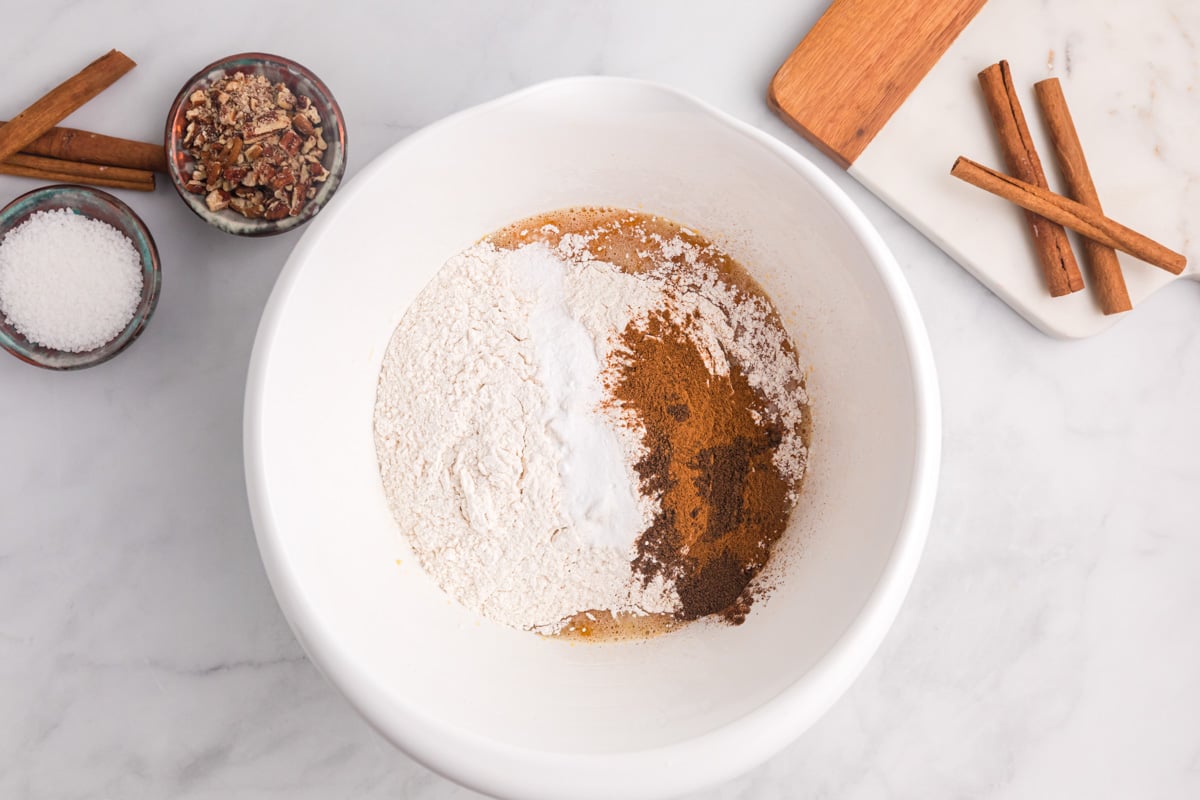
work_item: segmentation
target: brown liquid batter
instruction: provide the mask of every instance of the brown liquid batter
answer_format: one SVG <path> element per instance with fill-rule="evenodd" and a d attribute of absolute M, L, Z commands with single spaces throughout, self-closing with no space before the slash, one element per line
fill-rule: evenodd
<path fill-rule="evenodd" d="M 646 638 L 713 614 L 735 624 L 742 622 L 757 590 L 754 581 L 786 527 L 800 483 L 782 476 L 771 460 L 784 432 L 772 421 L 771 406 L 749 384 L 743 371 L 732 359 L 728 376 L 714 376 L 684 328 L 667 314 L 654 314 L 620 333 L 620 358 L 610 359 L 603 377 L 614 408 L 633 414 L 643 433 L 646 454 L 635 466 L 642 492 L 660 498 L 661 511 L 638 539 L 634 569 L 645 581 L 660 575 L 674 581 L 683 606 L 675 615 L 617 616 L 596 609 L 578 613 L 558 635 L 596 640 Z M 556 211 L 519 221 L 486 238 L 498 247 L 512 249 L 537 241 L 556 246 L 566 233 L 588 235 L 591 255 L 634 274 L 660 269 L 665 256 L 661 243 L 680 239 L 693 246 L 694 263 L 671 257 L 671 269 L 682 271 L 709 268 L 746 298 L 767 296 L 743 267 L 703 237 L 667 219 L 624 210 L 600 208 L 579 208 Z M 804 409 L 802 439 L 808 441 L 809 414 Z M 789 342 L 779 357 L 796 359 Z M 768 322 L 783 329 L 776 312 Z"/>

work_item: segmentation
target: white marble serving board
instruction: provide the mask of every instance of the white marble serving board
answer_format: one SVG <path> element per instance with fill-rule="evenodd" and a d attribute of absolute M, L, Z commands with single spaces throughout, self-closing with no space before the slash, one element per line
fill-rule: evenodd
<path fill-rule="evenodd" d="M 1046 289 L 1021 211 L 950 176 L 949 169 L 959 154 L 1003 170 L 1003 161 L 978 87 L 977 72 L 1000 59 L 1008 60 L 1052 189 L 1064 191 L 1032 89 L 1035 82 L 1054 75 L 1060 78 L 1107 215 L 1187 255 L 1189 264 L 1182 277 L 1200 280 L 1200 145 L 1200 2 L 1191 0 L 990 0 L 848 171 L 934 241 L 1012 307 L 1044 332 L 1061 337 L 1088 337 L 1137 312 L 1140 302 L 1175 279 L 1171 274 L 1121 254 L 1121 261 L 1134 309 L 1125 315 L 1104 316 L 1091 289 L 1052 299 Z"/>

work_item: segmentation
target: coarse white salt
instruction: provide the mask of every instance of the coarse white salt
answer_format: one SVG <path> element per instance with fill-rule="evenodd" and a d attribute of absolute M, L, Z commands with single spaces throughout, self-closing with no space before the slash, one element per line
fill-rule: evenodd
<path fill-rule="evenodd" d="M 0 314 L 26 338 L 42 346 L 66 352 L 85 352 L 99 347 L 119 335 L 132 318 L 139 304 L 143 285 L 141 257 L 130 239 L 110 224 L 64 209 L 36 212 L 0 240 Z"/>

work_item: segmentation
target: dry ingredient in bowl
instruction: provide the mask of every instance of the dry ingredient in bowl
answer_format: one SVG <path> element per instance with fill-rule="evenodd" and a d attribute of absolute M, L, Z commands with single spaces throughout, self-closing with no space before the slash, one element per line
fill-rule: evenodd
<path fill-rule="evenodd" d="M 295 94 L 283 83 L 272 84 L 264 75 L 238 72 L 215 81 L 211 87 L 194 91 L 188 99 L 183 143 L 196 163 L 184 188 L 192 194 L 204 194 L 207 207 L 213 212 L 228 208 L 250 219 L 277 220 L 300 214 L 308 200 L 316 196 L 316 185 L 327 181 L 329 173 L 321 163 L 327 149 L 320 116 L 310 97 Z"/>
<path fill-rule="evenodd" d="M 117 337 L 133 318 L 140 301 L 143 287 L 142 262 L 137 249 L 128 237 L 109 224 L 65 209 L 38 211 L 8 233 L 0 243 L 0 314 L 24 337 L 35 344 L 65 352 L 86 352 L 97 348 Z"/>
<path fill-rule="evenodd" d="M 388 503 L 425 570 L 456 600 L 504 624 L 546 633 L 587 634 L 597 629 L 645 635 L 712 614 L 741 623 L 755 595 L 754 581 L 786 527 L 806 466 L 807 397 L 796 353 L 773 305 L 739 265 L 702 237 L 665 220 L 627 211 L 593 209 L 551 213 L 500 231 L 450 260 L 408 310 L 388 346 L 380 376 L 375 419 L 376 447 Z"/>

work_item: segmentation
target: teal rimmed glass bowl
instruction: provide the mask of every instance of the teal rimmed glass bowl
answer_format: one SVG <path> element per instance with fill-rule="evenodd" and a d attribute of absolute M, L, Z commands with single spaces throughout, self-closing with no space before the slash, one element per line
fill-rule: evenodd
<path fill-rule="evenodd" d="M 250 52 L 229 56 L 207 65 L 186 82 L 172 104 L 166 121 L 165 142 L 169 177 L 182 200 L 199 217 L 220 230 L 236 235 L 254 237 L 274 235 L 296 229 L 314 217 L 329 201 L 337 190 L 346 169 L 347 135 L 342 112 L 328 87 L 311 70 L 288 58 L 264 53 Z M 322 165 L 330 173 L 325 182 L 317 184 L 317 193 L 305 203 L 299 215 L 275 220 L 247 218 L 228 208 L 217 211 L 208 210 L 204 194 L 192 194 L 184 187 L 196 163 L 183 144 L 186 122 L 187 100 L 195 90 L 208 88 L 219 79 L 237 72 L 253 75 L 261 74 L 273 83 L 283 83 L 295 94 L 308 96 L 320 115 L 328 148 Z"/>
<path fill-rule="evenodd" d="M 26 339 L 0 312 L 0 347 L 14 356 L 32 365 L 53 370 L 73 370 L 94 366 L 110 359 L 126 349 L 141 333 L 156 307 L 161 285 L 161 271 L 158 251 L 151 235 L 142 220 L 125 203 L 108 193 L 94 188 L 65 184 L 42 187 L 21 195 L 0 210 L 0 240 L 36 212 L 62 209 L 110 224 L 129 238 L 141 257 L 143 281 L 140 302 L 132 318 L 120 334 L 98 348 L 81 352 L 67 352 L 45 347 Z"/>

